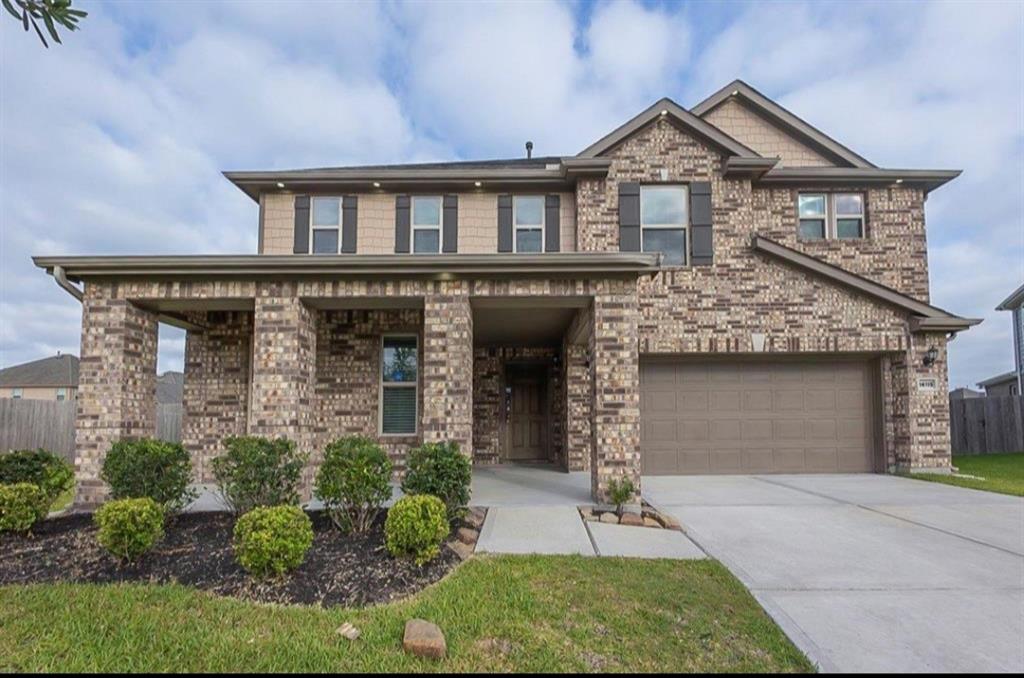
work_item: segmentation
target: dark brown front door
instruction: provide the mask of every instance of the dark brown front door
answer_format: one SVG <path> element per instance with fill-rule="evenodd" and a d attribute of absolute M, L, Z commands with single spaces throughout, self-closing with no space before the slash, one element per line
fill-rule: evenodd
<path fill-rule="evenodd" d="M 510 390 L 509 406 L 510 414 L 509 422 L 508 461 L 548 461 L 547 438 L 548 411 L 547 413 L 545 379 L 542 371 L 521 372 L 517 371 L 508 375 L 507 385 Z"/>

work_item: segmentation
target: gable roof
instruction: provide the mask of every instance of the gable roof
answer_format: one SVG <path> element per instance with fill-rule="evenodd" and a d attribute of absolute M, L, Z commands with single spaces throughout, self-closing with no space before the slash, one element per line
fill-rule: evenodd
<path fill-rule="evenodd" d="M 804 142 L 845 164 L 852 167 L 874 168 L 875 165 L 762 94 L 738 78 L 692 108 L 691 112 L 697 116 L 702 117 L 732 97 L 736 97 L 743 103 L 775 124 Z"/>
<path fill-rule="evenodd" d="M 7 387 L 77 387 L 79 378 L 79 357 L 69 354 L 63 354 L 8 367 L 0 371 L 0 386 Z"/>
<path fill-rule="evenodd" d="M 748 158 L 760 158 L 761 156 L 726 133 L 685 109 L 666 96 L 632 118 L 579 153 L 577 157 L 584 158 L 591 158 L 599 156 L 618 144 L 640 129 L 660 117 L 665 116 L 674 123 L 683 127 L 733 155 Z"/>
<path fill-rule="evenodd" d="M 952 332 L 965 330 L 982 320 L 965 318 L 953 315 L 942 309 L 920 301 L 891 288 L 759 235 L 754 234 L 752 245 L 754 250 L 777 258 L 787 263 L 830 280 L 838 284 L 854 289 L 863 294 L 912 314 L 911 331 L 943 331 Z"/>
<path fill-rule="evenodd" d="M 995 310 L 1013 310 L 1024 304 L 1024 284 L 1022 284 L 1004 300 L 997 306 Z"/>

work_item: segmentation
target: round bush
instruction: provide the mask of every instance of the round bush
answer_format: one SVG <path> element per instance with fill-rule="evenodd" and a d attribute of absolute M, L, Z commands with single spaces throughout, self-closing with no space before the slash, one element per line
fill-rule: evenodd
<path fill-rule="evenodd" d="M 333 441 L 326 446 L 323 462 L 318 471 L 315 484 L 315 496 L 321 500 L 335 525 L 346 532 L 364 532 L 371 527 L 381 508 L 392 496 L 391 478 L 392 464 L 379 445 L 370 439 L 360 436 L 350 436 Z"/>
<path fill-rule="evenodd" d="M 131 498 L 149 498 L 162 506 L 166 514 L 178 513 L 196 498 L 197 492 L 190 487 L 192 480 L 192 466 L 189 454 L 181 444 L 147 438 L 135 440 L 121 440 L 113 444 L 103 463 L 101 478 L 110 486 L 112 498 L 116 500 Z"/>
<path fill-rule="evenodd" d="M 254 508 L 284 505 L 297 505 L 299 501 L 299 487 L 307 456 L 297 451 L 294 441 L 284 437 L 273 439 L 255 436 L 225 438 L 226 453 L 212 460 L 213 473 L 223 498 L 236 514 L 246 513 Z"/>
<path fill-rule="evenodd" d="M 471 465 L 467 456 L 461 453 L 457 444 L 453 442 L 445 443 L 427 443 L 410 451 L 406 473 L 402 485 L 403 492 L 408 495 L 431 495 L 442 500 L 446 508 L 448 520 L 453 521 L 463 516 L 470 499 Z"/>
<path fill-rule="evenodd" d="M 94 515 L 94 521 L 98 528 L 97 540 L 110 554 L 124 561 L 132 562 L 152 548 L 162 537 L 165 514 L 161 506 L 151 498 L 144 497 L 110 501 L 101 506 Z"/>
<path fill-rule="evenodd" d="M 311 520 L 298 506 L 283 505 L 271 507 L 259 507 L 243 515 L 237 522 L 234 529 L 234 550 L 239 563 L 254 577 L 279 576 L 300 566 L 313 542 L 313 532 Z"/>
<path fill-rule="evenodd" d="M 0 454 L 0 484 L 32 483 L 41 489 L 49 499 L 48 507 L 63 493 L 69 490 L 74 485 L 74 471 L 70 464 L 58 456 L 44 449 L 21 450 Z"/>
<path fill-rule="evenodd" d="M 15 532 L 28 532 L 40 520 L 46 517 L 51 501 L 47 494 L 34 483 L 26 482 L 0 485 L 0 532 L 8 531 Z"/>
<path fill-rule="evenodd" d="M 412 495 L 401 498 L 389 511 L 385 523 L 385 534 L 386 546 L 390 554 L 395 557 L 412 556 L 418 565 L 422 565 L 439 555 L 440 545 L 449 533 L 449 525 L 444 504 L 439 498 L 428 495 Z"/>

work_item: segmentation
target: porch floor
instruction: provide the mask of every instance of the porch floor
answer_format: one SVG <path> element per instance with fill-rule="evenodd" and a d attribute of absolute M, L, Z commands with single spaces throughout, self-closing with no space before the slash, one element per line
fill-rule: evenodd
<path fill-rule="evenodd" d="M 592 504 L 590 472 L 576 472 L 566 473 L 548 465 L 499 465 L 495 466 L 477 466 L 473 468 L 471 505 L 490 507 L 533 507 L 550 506 L 573 507 Z"/>

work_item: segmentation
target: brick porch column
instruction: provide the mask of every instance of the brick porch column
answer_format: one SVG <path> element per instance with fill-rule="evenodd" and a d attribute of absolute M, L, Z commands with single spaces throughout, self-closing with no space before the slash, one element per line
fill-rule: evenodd
<path fill-rule="evenodd" d="M 95 506 L 105 499 L 108 490 L 99 478 L 104 458 L 112 443 L 119 439 L 156 436 L 156 418 L 157 317 L 152 313 L 141 309 L 124 299 L 118 299 L 113 285 L 89 283 L 86 287 L 82 307 L 82 328 L 77 406 L 75 463 L 77 484 L 75 506 Z"/>
<path fill-rule="evenodd" d="M 420 418 L 422 435 L 425 442 L 455 441 L 465 454 L 472 456 L 473 328 L 473 321 L 467 285 L 464 281 L 442 281 L 437 283 L 434 292 L 427 295 L 424 300 L 423 341 L 423 411 Z"/>
<path fill-rule="evenodd" d="M 310 454 L 311 461 L 318 455 L 312 448 L 313 426 L 315 415 L 316 311 L 306 306 L 296 294 L 294 283 L 261 283 L 257 290 L 253 320 L 252 379 L 248 427 L 249 434 L 270 437 L 287 437 L 295 441 L 299 450 Z M 314 469 L 311 463 L 304 474 L 304 491 L 308 499 Z"/>
<path fill-rule="evenodd" d="M 919 471 L 947 472 L 951 466 L 950 422 L 948 395 L 947 339 L 944 333 L 915 333 L 909 335 L 909 348 L 903 353 L 887 355 L 882 361 L 883 381 L 883 418 L 885 430 L 887 471 Z M 926 367 L 923 362 L 926 352 L 933 346 L 938 352 L 936 363 Z"/>
<path fill-rule="evenodd" d="M 615 280 L 604 283 L 605 289 L 595 295 L 593 305 L 593 327 L 591 340 L 592 430 L 591 464 L 592 494 L 596 501 L 606 501 L 608 481 L 617 477 L 631 478 L 639 496 L 641 470 L 639 449 L 640 435 L 639 390 L 638 304 L 635 285 Z"/>

